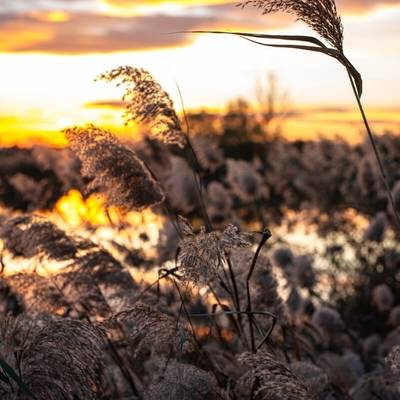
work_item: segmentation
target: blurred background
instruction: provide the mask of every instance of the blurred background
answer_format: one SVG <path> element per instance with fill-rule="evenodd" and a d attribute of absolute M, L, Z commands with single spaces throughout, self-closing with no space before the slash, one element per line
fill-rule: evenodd
<path fill-rule="evenodd" d="M 294 360 L 311 360 L 329 375 L 329 379 L 312 369 L 306 372 L 322 394 L 312 399 L 363 399 L 399 399 L 400 347 L 396 347 L 396 376 L 384 369 L 385 358 L 394 346 L 400 346 L 400 237 L 375 158 L 365 132 L 345 69 L 337 61 L 320 54 L 262 47 L 232 35 L 188 34 L 176 32 L 195 30 L 223 30 L 286 34 L 314 34 L 288 15 L 263 15 L 251 6 L 243 9 L 226 0 L 0 0 L 0 316 L 25 314 L 39 321 L 42 316 L 68 317 L 98 321 L 127 309 L 143 302 L 166 315 L 182 317 L 182 295 L 176 293 L 178 247 L 193 240 L 212 247 L 239 230 L 253 233 L 249 250 L 232 251 L 232 288 L 237 275 L 241 296 L 249 285 L 248 268 L 265 226 L 273 233 L 259 257 L 251 289 L 257 296 L 255 309 L 272 311 L 278 320 L 271 341 L 282 349 L 287 363 L 292 352 Z M 363 102 L 376 137 L 396 213 L 400 213 L 400 0 L 337 0 L 343 20 L 346 54 L 364 78 Z M 181 118 L 186 109 L 189 123 L 182 117 L 183 130 L 190 126 L 191 146 L 180 147 L 154 139 L 150 125 L 125 124 L 124 86 L 96 81 L 96 76 L 124 64 L 147 69 L 170 95 Z M 221 370 L 227 391 L 238 371 L 232 357 L 243 350 L 233 325 L 223 314 L 215 336 L 201 318 L 194 328 Z M 126 200 L 128 193 L 146 197 L 135 166 L 144 162 L 158 180 L 169 204 L 126 213 L 99 195 L 109 191 Z M 62 129 L 90 124 L 111 130 L 139 157 L 110 139 L 97 148 L 95 135 L 69 147 Z M 198 317 L 214 308 L 215 291 L 225 304 L 229 290 L 191 287 L 183 281 L 189 310 Z M 106 360 L 110 396 L 101 399 L 133 399 L 132 392 L 110 358 Z M 137 363 L 128 346 L 122 350 L 148 384 L 155 364 Z M 143 114 L 158 94 L 153 92 L 141 103 Z M 217 233 L 206 234 L 200 229 L 208 220 Z M 261 320 L 262 330 L 274 329 L 273 322 Z M 177 226 L 177 215 L 187 218 L 184 228 Z M 166 331 L 155 324 L 157 338 Z M 148 335 L 151 350 L 158 343 Z M 82 128 L 85 134 L 98 128 Z M 183 338 L 174 331 L 174 340 Z M 321 376 L 321 386 L 313 380 Z"/>

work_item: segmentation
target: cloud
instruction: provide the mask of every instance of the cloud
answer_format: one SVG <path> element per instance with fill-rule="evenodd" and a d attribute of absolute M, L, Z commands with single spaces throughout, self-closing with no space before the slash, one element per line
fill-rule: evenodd
<path fill-rule="evenodd" d="M 138 0 L 134 3 L 141 5 L 158 5 L 168 3 L 172 3 L 186 5 L 211 5 L 223 3 L 232 3 L 232 0 L 173 0 L 175 1 L 167 0 Z M 133 2 L 130 0 L 102 0 L 110 5 L 123 6 L 130 6 Z"/>
<path fill-rule="evenodd" d="M 172 32 L 202 29 L 264 29 L 281 27 L 287 24 L 287 19 L 275 18 L 267 22 L 253 10 L 245 11 L 239 19 L 236 13 L 229 7 L 221 5 L 212 7 L 198 9 L 193 7 L 183 15 L 155 14 L 126 17 L 111 16 L 85 12 L 75 12 L 59 14 L 40 12 L 0 14 L 0 51 L 7 52 L 40 52 L 70 54 L 108 52 L 135 50 L 143 50 L 183 45 L 193 39 L 193 35 L 181 34 L 167 34 Z"/>
<path fill-rule="evenodd" d="M 145 8 L 158 8 L 163 5 L 165 11 L 169 5 L 176 5 L 188 7 L 207 7 L 222 4 L 229 4 L 233 6 L 241 1 L 239 0 L 0 0 L 0 13 L 36 11 L 47 11 L 51 10 L 99 12 L 107 9 L 107 6 L 114 7 L 121 9 Z M 340 11 L 344 13 L 364 12 L 376 7 L 399 5 L 400 0 L 337 0 Z"/>
<path fill-rule="evenodd" d="M 366 13 L 376 8 L 382 7 L 395 6 L 400 6 L 400 0 L 337 0 L 339 11 L 345 14 L 355 14 L 357 15 Z"/>
<path fill-rule="evenodd" d="M 124 9 L 141 9 L 145 8 L 147 9 L 156 8 L 160 9 L 161 8 L 166 9 L 172 5 L 174 6 L 197 7 L 201 6 L 204 7 L 217 5 L 222 4 L 230 4 L 234 5 L 238 3 L 238 1 L 226 0 L 134 0 L 136 1 L 128 0 L 100 0 L 102 4 L 110 7 L 123 10 Z"/>
<path fill-rule="evenodd" d="M 229 0 L 134 0 L 136 1 L 128 0 L 101 0 L 106 4 L 116 7 L 123 8 L 132 8 L 133 3 L 135 7 L 150 6 L 157 6 L 174 3 L 172 4 L 191 6 L 207 6 L 221 4 L 235 4 L 240 3 L 240 0 L 235 1 Z M 364 13 L 369 11 L 374 8 L 379 7 L 398 5 L 400 4 L 400 0 L 337 0 L 338 7 L 343 14 L 350 13 Z"/>
<path fill-rule="evenodd" d="M 94 109 L 104 109 L 102 108 L 111 109 L 121 109 L 125 108 L 126 104 L 124 101 L 116 100 L 98 100 L 100 101 L 95 101 L 86 103 L 84 104 L 85 108 Z"/>
<path fill-rule="evenodd" d="M 94 10 L 99 3 L 99 0 L 0 0 L 0 14 L 4 13 L 5 14 L 12 13 L 36 11 L 73 11 Z"/>
<path fill-rule="evenodd" d="M 168 2 L 185 4 L 185 8 L 155 9 L 151 12 L 133 15 L 109 14 L 98 8 L 101 2 L 123 5 L 132 4 L 131 0 L 0 0 L 0 52 L 40 52 L 66 54 L 75 54 L 143 50 L 181 46 L 194 39 L 191 35 L 165 33 L 187 30 L 205 29 L 258 30 L 267 31 L 271 29 L 284 28 L 292 23 L 294 19 L 280 14 L 272 17 L 260 15 L 259 11 L 252 7 L 241 10 L 234 6 L 236 2 L 225 0 L 177 0 Z M 400 0 L 341 0 L 344 13 L 359 10 L 366 10 L 378 5 L 400 5 Z M 134 5 L 157 5 L 163 3 L 163 0 L 134 0 Z"/>
<path fill-rule="evenodd" d="M 0 50 L 11 52 L 30 52 L 28 51 L 59 53 L 86 53 L 149 49 L 183 44 L 187 40 L 186 35 L 167 35 L 163 33 L 180 30 L 196 29 L 202 27 L 204 21 L 200 18 L 185 18 L 166 16 L 160 16 L 121 18 L 82 13 L 75 13 L 66 21 L 62 23 L 56 23 L 37 18 L 26 14 L 11 18 L 0 26 Z"/>

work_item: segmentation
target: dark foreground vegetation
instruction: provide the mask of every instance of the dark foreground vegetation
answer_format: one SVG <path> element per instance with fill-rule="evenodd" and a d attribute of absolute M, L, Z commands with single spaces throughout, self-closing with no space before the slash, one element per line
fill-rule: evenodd
<path fill-rule="evenodd" d="M 157 177 L 169 201 L 167 210 L 159 205 L 152 209 L 166 219 L 154 254 L 146 255 L 137 248 L 118 244 L 118 236 L 130 226 L 112 226 L 115 236 L 107 250 L 96 242 L 96 226 L 83 226 L 68 234 L 46 219 L 26 213 L 53 207 L 58 198 L 75 188 L 87 194 L 105 189 L 100 174 L 107 174 L 106 182 L 117 191 L 107 194 L 137 205 L 140 199 L 129 192 L 139 187 L 125 187 L 118 175 L 111 176 L 115 163 L 105 172 L 105 160 L 94 166 L 91 153 L 76 153 L 69 149 L 58 150 L 44 147 L 2 149 L 0 153 L 2 213 L 0 235 L 3 246 L 0 291 L 2 322 L 1 326 L 2 398 L 75 399 L 205 399 L 398 399 L 398 349 L 400 342 L 400 252 L 385 195 L 367 145 L 352 146 L 341 141 L 290 142 L 278 137 L 262 145 L 247 141 L 223 145 L 216 137 L 197 137 L 192 141 L 198 160 L 197 165 L 189 152 L 161 144 L 150 139 L 133 145 L 122 145 L 125 160 L 134 151 Z M 261 227 L 268 225 L 274 235 L 274 227 L 285 222 L 290 209 L 303 217 L 302 222 L 315 226 L 324 244 L 318 254 L 291 245 L 281 235 L 270 237 Z M 400 138 L 387 134 L 379 138 L 397 205 L 399 201 Z M 198 173 L 204 189 L 203 198 L 213 231 L 202 228 L 202 209 L 192 168 Z M 349 207 L 372 220 L 363 234 L 351 219 L 342 216 Z M 135 279 L 136 270 L 159 271 L 159 279 L 152 284 Z M 108 138 L 88 127 L 84 133 L 100 141 Z M 82 176 L 80 167 L 88 168 L 88 161 L 98 172 Z M 43 274 L 43 265 L 56 264 L 57 270 Z M 180 214 L 192 221 L 194 228 L 185 220 L 170 217 Z M 94 241 L 79 236 L 89 229 Z M 145 198 L 155 202 L 161 200 L 154 194 Z M 105 145 L 117 146 L 113 140 Z"/>
<path fill-rule="evenodd" d="M 226 144 L 226 136 L 196 136 L 192 141 L 199 163 L 195 163 L 192 156 L 186 157 L 184 152 L 166 147 L 150 139 L 134 144 L 128 144 L 151 168 L 165 185 L 171 202 L 177 211 L 187 216 L 200 216 L 192 168 L 203 176 L 210 216 L 217 222 L 227 220 L 237 212 L 258 219 L 260 213 L 275 220 L 285 209 L 300 210 L 316 208 L 327 214 L 348 208 L 352 208 L 365 215 L 372 217 L 381 211 L 387 211 L 390 220 L 390 213 L 378 169 L 368 143 L 353 145 L 341 140 L 297 141 L 288 141 L 280 136 L 262 143 L 247 140 L 241 139 Z M 72 189 L 76 189 L 88 195 L 91 191 L 84 188 L 88 180 L 81 176 L 79 158 L 69 149 L 56 149 L 40 146 L 36 146 L 27 149 L 9 148 L 0 149 L 0 200 L 9 209 L 24 211 L 33 211 L 39 209 L 51 209 L 60 197 Z M 387 133 L 377 138 L 379 148 L 384 157 L 384 162 L 390 184 L 398 207 L 400 200 L 400 137 L 396 135 Z"/>

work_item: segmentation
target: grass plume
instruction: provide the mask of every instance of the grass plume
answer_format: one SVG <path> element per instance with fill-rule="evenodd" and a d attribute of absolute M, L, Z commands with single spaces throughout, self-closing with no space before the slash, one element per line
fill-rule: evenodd
<path fill-rule="evenodd" d="M 154 137 L 167 144 L 175 144 L 183 148 L 186 144 L 186 138 L 182 131 L 180 120 L 175 111 L 173 103 L 168 94 L 154 78 L 149 72 L 141 68 L 136 68 L 128 66 L 122 66 L 100 75 L 98 79 L 109 82 L 116 81 L 118 85 L 125 85 L 125 91 L 122 99 L 126 102 L 126 109 L 125 118 L 127 122 L 135 121 L 149 124 Z"/>
<path fill-rule="evenodd" d="M 98 128 L 93 125 L 89 125 L 85 127 L 77 127 L 66 129 L 65 133 L 71 147 L 81 160 L 83 174 L 91 178 L 89 188 L 105 195 L 108 205 L 113 205 L 129 210 L 139 210 L 156 205 L 164 201 L 164 195 L 160 186 L 155 180 L 144 164 L 138 157 L 135 152 L 124 145 L 108 131 Z"/>

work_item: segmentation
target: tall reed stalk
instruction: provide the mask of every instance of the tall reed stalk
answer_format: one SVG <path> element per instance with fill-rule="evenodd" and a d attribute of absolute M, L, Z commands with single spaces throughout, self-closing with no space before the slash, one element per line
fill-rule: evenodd
<path fill-rule="evenodd" d="M 370 142 L 374 152 L 379 168 L 380 173 L 384 184 L 393 214 L 397 228 L 400 230 L 400 218 L 396 208 L 392 192 L 390 186 L 388 178 L 386 174 L 376 141 L 371 129 L 362 104 L 361 99 L 358 93 L 353 80 L 349 72 L 349 77 L 354 94 L 365 126 L 368 136 Z"/>
<path fill-rule="evenodd" d="M 305 23 L 328 43 L 332 46 L 329 47 L 316 37 L 304 35 L 276 35 L 221 31 L 190 31 L 190 33 L 207 33 L 235 35 L 254 43 L 272 48 L 285 48 L 322 53 L 336 59 L 346 68 L 365 128 L 375 156 L 390 206 L 393 212 L 395 224 L 400 232 L 400 217 L 396 209 L 390 185 L 378 147 L 377 142 L 371 129 L 362 104 L 361 99 L 363 88 L 362 76 L 344 54 L 343 45 L 343 28 L 340 16 L 337 11 L 335 0 L 243 0 L 237 5 L 243 7 L 250 5 L 260 9 L 264 15 L 276 12 L 283 12 L 294 15 L 296 19 Z M 275 40 L 288 42 L 283 44 L 270 42 Z M 270 40 L 267 43 L 261 40 Z"/>

